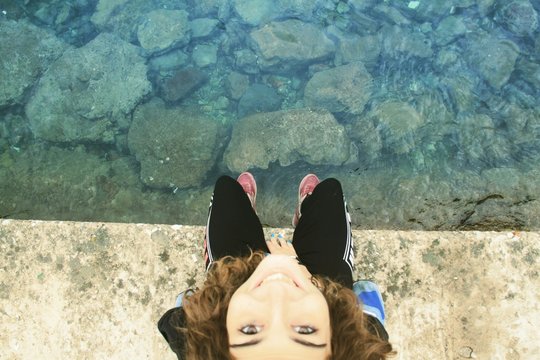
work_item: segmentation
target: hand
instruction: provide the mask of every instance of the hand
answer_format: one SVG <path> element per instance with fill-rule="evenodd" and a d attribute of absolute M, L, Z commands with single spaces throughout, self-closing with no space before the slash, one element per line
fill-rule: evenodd
<path fill-rule="evenodd" d="M 272 234 L 269 240 L 266 240 L 266 243 L 269 249 L 271 254 L 280 255 L 287 255 L 295 257 L 297 256 L 296 252 L 294 248 L 291 240 L 285 240 L 282 234 L 276 235 Z"/>
<path fill-rule="evenodd" d="M 286 255 L 297 258 L 297 255 L 292 243 L 292 240 L 285 240 L 282 234 L 276 235 L 272 234 L 270 238 L 266 242 L 271 254 L 280 255 Z M 306 266 L 302 264 L 299 264 L 300 269 L 307 279 L 312 279 L 312 274 L 308 270 Z"/>

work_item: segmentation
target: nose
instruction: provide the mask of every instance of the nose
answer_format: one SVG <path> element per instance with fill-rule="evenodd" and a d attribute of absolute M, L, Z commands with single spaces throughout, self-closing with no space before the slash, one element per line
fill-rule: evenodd
<path fill-rule="evenodd" d="M 285 319 L 292 303 L 300 299 L 297 288 L 294 287 L 279 281 L 274 281 L 270 283 L 261 285 L 253 295 L 262 303 L 270 319 L 270 329 L 277 330 L 279 334 L 286 335 L 286 329 Z"/>

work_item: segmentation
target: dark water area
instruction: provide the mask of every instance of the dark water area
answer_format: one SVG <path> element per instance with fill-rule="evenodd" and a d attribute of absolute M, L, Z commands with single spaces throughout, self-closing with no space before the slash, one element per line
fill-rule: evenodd
<path fill-rule="evenodd" d="M 295 208 L 298 183 L 306 173 L 315 172 L 320 178 L 335 177 L 341 181 L 356 229 L 472 230 L 540 230 L 540 1 L 454 0 L 407 1 L 343 0 L 151 0 L 80 0 L 66 1 L 0 0 L 0 218 L 91 221 L 204 224 L 214 182 L 222 173 L 234 177 L 249 169 L 258 182 L 257 212 L 265 226 L 289 226 Z"/>

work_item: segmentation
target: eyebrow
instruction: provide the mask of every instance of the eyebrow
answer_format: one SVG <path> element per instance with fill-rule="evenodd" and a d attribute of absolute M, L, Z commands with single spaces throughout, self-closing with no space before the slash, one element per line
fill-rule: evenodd
<path fill-rule="evenodd" d="M 326 347 L 327 343 L 319 344 L 311 343 L 311 342 L 296 338 L 291 338 L 293 341 L 302 345 L 315 348 L 322 348 Z M 237 348 L 256 345 L 260 343 L 263 339 L 254 339 L 256 340 L 251 340 L 247 342 L 238 344 L 231 344 L 230 347 L 233 348 Z"/>

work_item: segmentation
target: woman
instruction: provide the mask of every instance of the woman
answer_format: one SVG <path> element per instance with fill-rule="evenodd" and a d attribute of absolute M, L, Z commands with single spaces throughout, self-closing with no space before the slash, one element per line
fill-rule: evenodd
<path fill-rule="evenodd" d="M 223 175 L 216 183 L 210 207 L 204 243 L 207 278 L 202 289 L 181 294 L 177 302 L 177 307 L 164 314 L 158 324 L 158 328 L 180 359 L 384 359 L 393 352 L 383 325 L 384 311 L 380 294 L 372 282 L 358 282 L 353 285 L 354 257 L 349 216 L 340 183 L 334 179 L 319 180 L 314 174 L 308 174 L 299 184 L 298 205 L 293 218 L 294 233 L 292 241 L 285 240 L 281 235 L 265 240 L 261 224 L 255 211 L 257 189 L 255 179 L 246 171 L 235 180 Z M 358 302 L 359 297 L 364 301 L 364 307 Z"/>

